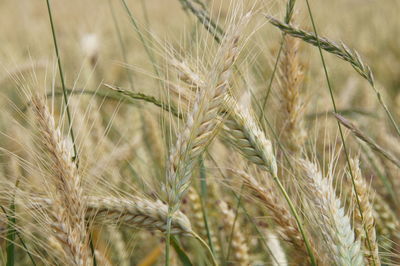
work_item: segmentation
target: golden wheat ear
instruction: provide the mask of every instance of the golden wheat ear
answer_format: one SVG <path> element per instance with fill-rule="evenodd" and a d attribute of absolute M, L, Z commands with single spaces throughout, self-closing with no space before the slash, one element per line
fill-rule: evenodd
<path fill-rule="evenodd" d="M 48 110 L 45 100 L 39 96 L 32 96 L 32 106 L 41 137 L 43 148 L 48 154 L 48 159 L 45 163 L 47 168 L 50 172 L 52 178 L 50 181 L 55 191 L 54 196 L 54 203 L 52 213 L 54 219 L 53 230 L 54 228 L 56 238 L 60 241 L 71 261 L 77 265 L 86 265 L 91 263 L 91 257 L 88 242 L 88 235 L 85 220 L 86 205 L 83 199 L 83 190 L 81 186 L 81 179 L 76 165 L 72 160 L 72 154 L 61 134 L 60 129 L 55 126 L 55 122 L 53 117 Z"/>
<path fill-rule="evenodd" d="M 215 58 L 215 61 L 210 71 L 205 83 L 205 88 L 197 92 L 192 111 L 188 114 L 186 124 L 184 128 L 178 136 L 178 140 L 172 149 L 169 157 L 166 177 L 167 201 L 171 208 L 172 212 L 176 211 L 179 207 L 180 201 L 190 184 L 193 167 L 195 158 L 202 154 L 205 148 L 212 140 L 215 136 L 219 121 L 217 118 L 229 86 L 229 82 L 232 74 L 232 68 L 238 54 L 238 42 L 241 31 L 251 18 L 250 12 L 242 18 L 237 25 L 233 25 L 230 30 L 226 35 Z"/>

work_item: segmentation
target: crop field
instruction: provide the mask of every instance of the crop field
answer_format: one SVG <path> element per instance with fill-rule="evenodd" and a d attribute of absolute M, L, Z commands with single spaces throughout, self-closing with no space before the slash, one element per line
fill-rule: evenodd
<path fill-rule="evenodd" d="M 0 0 L 0 265 L 152 266 L 310 265 L 315 266 L 400 265 L 400 0 L 5 0 Z"/>

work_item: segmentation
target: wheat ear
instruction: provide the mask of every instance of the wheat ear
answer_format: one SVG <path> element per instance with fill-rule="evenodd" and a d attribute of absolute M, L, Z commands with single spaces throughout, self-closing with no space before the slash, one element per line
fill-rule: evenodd
<path fill-rule="evenodd" d="M 306 171 L 305 179 L 307 183 L 307 188 L 312 196 L 311 200 L 314 204 L 322 221 L 321 226 L 322 232 L 330 246 L 329 248 L 332 253 L 333 260 L 340 265 L 364 265 L 363 257 L 360 251 L 360 245 L 359 241 L 355 239 L 354 233 L 351 226 L 350 219 L 345 213 L 344 209 L 341 205 L 340 199 L 336 197 L 335 189 L 332 185 L 332 181 L 331 177 L 323 178 L 322 174 L 318 169 L 316 165 L 308 161 L 303 160 L 302 165 Z"/>
<path fill-rule="evenodd" d="M 199 196 L 196 191 L 193 187 L 190 187 L 186 196 L 187 199 L 190 207 L 189 217 L 190 217 L 194 227 L 201 237 L 205 238 L 207 234 L 204 222 L 201 204 L 202 204 Z"/>
<path fill-rule="evenodd" d="M 245 109 L 236 103 L 234 99 L 227 96 L 226 99 L 226 106 L 229 111 L 229 116 L 225 122 L 224 126 L 228 129 L 227 131 L 234 146 L 250 161 L 256 164 L 261 168 L 269 172 L 285 199 L 296 222 L 299 231 L 302 237 L 312 265 L 316 265 L 318 258 L 315 257 L 313 250 L 312 242 L 307 237 L 302 223 L 294 205 L 285 188 L 278 177 L 278 171 L 275 154 L 274 156 L 271 142 L 267 139 L 264 133 L 257 124 L 254 118 L 247 109 Z"/>
<path fill-rule="evenodd" d="M 335 55 L 344 60 L 350 63 L 353 68 L 364 78 L 368 81 L 377 97 L 379 103 L 384 110 L 391 123 L 395 129 L 398 135 L 400 136 L 400 129 L 397 124 L 394 118 L 383 99 L 379 89 L 376 87 L 373 74 L 369 66 L 364 63 L 361 58 L 357 51 L 352 50 L 343 43 L 340 45 L 334 42 L 322 37 L 318 37 L 312 33 L 307 32 L 280 21 L 268 15 L 267 18 L 271 24 L 277 27 L 282 31 L 294 37 L 299 38 L 308 43 Z"/>
<path fill-rule="evenodd" d="M 280 84 L 279 94 L 280 102 L 280 106 L 282 117 L 280 120 L 280 131 L 290 151 L 297 153 L 300 151 L 305 139 L 305 134 L 302 117 L 304 108 L 300 95 L 300 90 L 303 78 L 304 75 L 299 62 L 298 53 L 299 40 L 285 35 L 283 41 L 283 57 L 280 63 L 280 76 L 279 74 Z"/>
<path fill-rule="evenodd" d="M 334 113 L 334 115 L 339 122 L 347 128 L 360 140 L 366 143 L 370 148 L 379 153 L 399 168 L 400 168 L 400 161 L 394 156 L 381 147 L 373 140 L 369 137 L 367 136 L 358 128 L 351 122 L 342 116 L 338 114 Z"/>
<path fill-rule="evenodd" d="M 85 220 L 101 224 L 119 224 L 140 229 L 145 229 L 151 231 L 158 230 L 165 233 L 166 227 L 166 219 L 168 212 L 168 206 L 160 201 L 153 201 L 143 197 L 135 196 L 130 199 L 113 197 L 107 197 L 87 196 L 81 199 L 86 202 L 87 210 L 85 214 Z M 177 211 L 172 220 L 172 233 L 177 234 L 192 235 L 192 228 L 189 220 L 182 212 Z M 52 208 L 57 203 L 51 199 L 45 198 L 32 198 L 32 202 L 29 204 L 34 208 Z"/>
<path fill-rule="evenodd" d="M 260 201 L 262 205 L 268 209 L 273 214 L 272 218 L 278 227 L 278 232 L 282 238 L 286 241 L 290 242 L 295 248 L 303 253 L 307 254 L 307 250 L 301 234 L 299 230 L 293 217 L 287 209 L 286 207 L 281 204 L 281 199 L 277 197 L 275 193 L 272 189 L 268 189 L 262 186 L 256 179 L 244 172 L 240 171 L 235 173 L 241 177 L 244 183 L 245 187 L 251 191 L 251 195 Z M 317 254 L 314 244 L 310 240 L 310 244 L 313 254 Z M 319 260 L 317 255 L 317 260 Z"/>
<path fill-rule="evenodd" d="M 226 96 L 225 105 L 229 113 L 224 125 L 225 132 L 228 134 L 229 139 L 234 145 L 240 153 L 250 161 L 259 166 L 263 169 L 271 173 L 274 177 L 277 176 L 277 165 L 275 155 L 274 155 L 271 142 L 266 138 L 264 132 L 259 127 L 255 121 L 253 115 L 246 109 L 242 108 L 231 96 Z"/>
<path fill-rule="evenodd" d="M 137 197 L 133 199 L 113 198 L 109 197 L 107 198 L 89 197 L 85 199 L 88 202 L 87 219 L 93 218 L 97 222 L 103 222 L 120 223 L 129 226 L 151 230 L 158 230 L 162 232 L 166 232 L 166 223 L 168 211 L 168 206 L 160 201 L 152 201 Z M 176 234 L 192 235 L 191 225 L 187 217 L 182 213 L 178 211 L 175 214 L 172 221 L 171 233 Z"/>
<path fill-rule="evenodd" d="M 226 115 L 224 122 L 223 128 L 229 140 L 237 149 L 241 153 L 250 161 L 264 169 L 276 175 L 277 173 L 277 167 L 275 159 L 272 149 L 272 145 L 270 141 L 266 139 L 264 132 L 259 128 L 253 117 L 248 110 L 241 107 L 232 96 L 225 95 L 223 103 L 224 103 L 222 110 Z M 205 86 L 205 82 L 203 78 L 191 69 L 185 62 L 174 59 L 170 60 L 172 66 L 177 69 L 181 78 L 190 88 L 194 87 L 204 90 Z"/>
<path fill-rule="evenodd" d="M 113 247 L 113 249 L 117 255 L 118 261 L 118 265 L 123 266 L 130 266 L 129 255 L 125 241 L 124 241 L 122 232 L 120 231 L 118 227 L 112 225 L 107 227 L 107 234 Z"/>
<path fill-rule="evenodd" d="M 267 245 L 271 252 L 271 256 L 272 256 L 271 260 L 272 266 L 289 266 L 286 256 L 285 252 L 279 241 L 278 236 L 274 234 L 271 230 L 266 230 L 265 235 L 266 235 Z"/>
<path fill-rule="evenodd" d="M 314 46 L 318 46 L 319 42 L 321 49 L 333 54 L 346 61 L 350 63 L 356 71 L 368 81 L 372 86 L 374 83 L 374 78 L 369 66 L 365 64 L 362 60 L 360 56 L 357 52 L 350 49 L 343 43 L 340 45 L 334 42 L 322 37 L 317 38 L 314 34 L 300 29 L 286 23 L 280 21 L 270 16 L 266 16 L 270 23 L 280 29 L 280 30 L 293 37 L 302 39 L 304 41 Z"/>
<path fill-rule="evenodd" d="M 376 238 L 375 224 L 375 220 L 373 214 L 373 208 L 368 195 L 368 187 L 363 178 L 361 172 L 359 165 L 359 161 L 356 159 L 351 159 L 351 167 L 354 172 L 354 182 L 356 190 L 355 191 L 357 192 L 360 204 L 361 212 L 357 208 L 353 211 L 355 215 L 355 219 L 357 223 L 356 231 L 357 235 L 361 240 L 368 259 L 370 265 L 380 265 L 380 261 L 378 248 L 378 244 Z"/>
<path fill-rule="evenodd" d="M 55 125 L 54 119 L 48 110 L 44 100 L 37 96 L 32 97 L 33 108 L 42 139 L 42 143 L 49 156 L 50 161 L 48 163 L 54 177 L 51 181 L 54 185 L 57 191 L 55 201 L 53 214 L 57 224 L 61 225 L 61 231 L 65 236 L 64 246 L 68 249 L 68 254 L 71 254 L 74 265 L 91 265 L 91 260 L 89 254 L 85 221 L 85 205 L 83 200 L 83 192 L 80 184 L 81 180 L 76 167 L 72 160 L 72 154 L 70 153 L 65 141 L 62 137 L 60 131 Z"/>
<path fill-rule="evenodd" d="M 171 209 L 171 214 L 179 208 L 180 200 L 190 184 L 191 174 L 194 163 L 194 159 L 202 153 L 205 147 L 212 139 L 215 135 L 215 130 L 218 123 L 217 116 L 228 88 L 232 70 L 231 69 L 239 52 L 238 47 L 238 42 L 241 31 L 250 19 L 250 12 L 240 20 L 239 24 L 231 28 L 231 31 L 225 37 L 216 57 L 216 59 L 206 83 L 206 88 L 197 93 L 193 108 L 188 116 L 184 130 L 179 135 L 175 146 L 171 151 L 168 162 L 167 173 L 167 201 Z"/>

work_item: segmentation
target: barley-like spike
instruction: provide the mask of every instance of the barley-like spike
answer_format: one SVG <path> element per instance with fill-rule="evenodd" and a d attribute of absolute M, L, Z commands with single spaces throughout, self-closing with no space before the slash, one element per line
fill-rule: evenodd
<path fill-rule="evenodd" d="M 166 177 L 167 189 L 167 201 L 172 213 L 179 209 L 180 201 L 190 184 L 191 176 L 195 158 L 202 153 L 207 145 L 213 138 L 218 127 L 219 121 L 217 117 L 227 91 L 231 74 L 231 69 L 239 52 L 237 48 L 238 44 L 238 39 L 243 28 L 250 19 L 250 12 L 241 19 L 239 24 L 231 28 L 231 32 L 225 36 L 217 55 L 215 63 L 206 82 L 206 88 L 197 93 L 192 111 L 188 115 L 185 127 L 178 137 L 176 144 L 172 149 L 169 157 Z"/>
<path fill-rule="evenodd" d="M 136 196 L 128 199 L 125 198 L 88 196 L 83 198 L 86 203 L 87 209 L 85 218 L 86 220 L 101 224 L 121 224 L 140 229 L 145 229 L 151 231 L 158 230 L 164 233 L 166 230 L 166 223 L 168 212 L 168 206 L 160 201 L 154 201 L 141 197 Z M 172 219 L 172 228 L 171 233 L 175 234 L 190 235 L 193 233 L 189 219 L 181 212 L 177 211 Z M 52 199 L 34 198 L 30 204 L 34 208 L 51 208 L 55 203 Z"/>
<path fill-rule="evenodd" d="M 305 177 L 307 182 L 307 186 L 312 196 L 311 200 L 314 204 L 322 221 L 320 224 L 323 233 L 327 241 L 330 245 L 331 256 L 338 265 L 364 265 L 363 258 L 360 248 L 360 242 L 355 238 L 353 230 L 351 226 L 350 219 L 346 214 L 344 209 L 341 205 L 340 199 L 336 197 L 335 189 L 332 185 L 332 177 L 323 178 L 322 174 L 318 169 L 316 165 L 308 161 L 303 160 L 302 163 L 306 173 Z"/>
<path fill-rule="evenodd" d="M 285 35 L 283 41 L 282 52 L 283 52 L 279 67 L 279 76 L 280 84 L 278 92 L 279 92 L 280 112 L 281 116 L 277 121 L 279 125 L 279 131 L 282 136 L 282 139 L 290 151 L 296 154 L 300 152 L 305 140 L 306 135 L 303 124 L 303 119 L 304 105 L 301 98 L 300 91 L 304 75 L 302 69 L 298 56 L 298 48 L 300 40 L 297 39 L 290 36 Z"/>
<path fill-rule="evenodd" d="M 264 187 L 254 178 L 244 172 L 234 172 L 239 175 L 242 179 L 246 188 L 248 188 L 251 192 L 252 196 L 259 200 L 272 214 L 272 218 L 278 227 L 278 232 L 282 238 L 286 241 L 290 242 L 295 248 L 305 254 L 308 254 L 301 234 L 296 224 L 295 220 L 288 210 L 281 203 L 281 199 L 277 197 L 273 190 Z M 311 247 L 314 254 L 318 254 L 315 248 L 313 243 L 311 243 Z M 319 265 L 322 262 L 317 261 Z M 319 260 L 319 257 L 316 258 Z"/>
<path fill-rule="evenodd" d="M 63 225 L 61 231 L 65 237 L 65 246 L 75 265 L 91 265 L 92 261 L 89 255 L 87 232 L 85 221 L 85 201 L 82 201 L 83 195 L 82 189 L 80 185 L 80 178 L 76 166 L 72 161 L 72 155 L 61 135 L 60 131 L 55 125 L 54 119 L 48 110 L 44 99 L 34 95 L 32 99 L 33 108 L 42 138 L 42 143 L 45 149 L 49 154 L 50 160 L 47 167 L 51 169 L 53 177 L 52 181 L 57 191 L 55 201 L 53 215 L 57 224 Z"/>
<path fill-rule="evenodd" d="M 230 140 L 242 155 L 246 157 L 250 161 L 258 165 L 263 169 L 269 171 L 275 178 L 277 175 L 277 165 L 275 155 L 274 155 L 271 142 L 266 138 L 264 133 L 258 126 L 250 112 L 239 105 L 236 102 L 232 97 L 226 95 L 225 101 L 225 105 L 229 112 L 227 119 L 225 120 L 224 127 L 225 131 L 228 135 Z"/>
<path fill-rule="evenodd" d="M 344 45 L 339 45 L 336 43 L 325 38 L 321 37 L 318 38 L 312 33 L 304 31 L 286 23 L 280 21 L 270 16 L 266 16 L 270 23 L 278 28 L 284 32 L 294 37 L 299 38 L 308 43 L 317 47 L 319 43 L 321 48 L 322 49 L 337 56 L 350 63 L 357 72 L 363 77 L 374 87 L 374 81 L 371 77 L 372 75 L 369 67 L 364 64 L 356 54 Z"/>
<path fill-rule="evenodd" d="M 270 230 L 266 230 L 266 234 L 265 232 L 268 247 L 271 251 L 271 260 L 272 266 L 281 266 L 279 265 L 285 266 L 289 265 L 286 256 L 285 252 L 279 241 L 278 237 Z"/>

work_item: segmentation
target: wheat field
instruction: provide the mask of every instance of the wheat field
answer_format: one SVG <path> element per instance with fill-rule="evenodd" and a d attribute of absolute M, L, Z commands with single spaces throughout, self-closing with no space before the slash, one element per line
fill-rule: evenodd
<path fill-rule="evenodd" d="M 400 37 L 400 1 L 358 0 L 84 0 L 0 0 L 0 265 L 119 265 L 123 266 L 178 265 L 274 265 L 400 265 Z"/>

